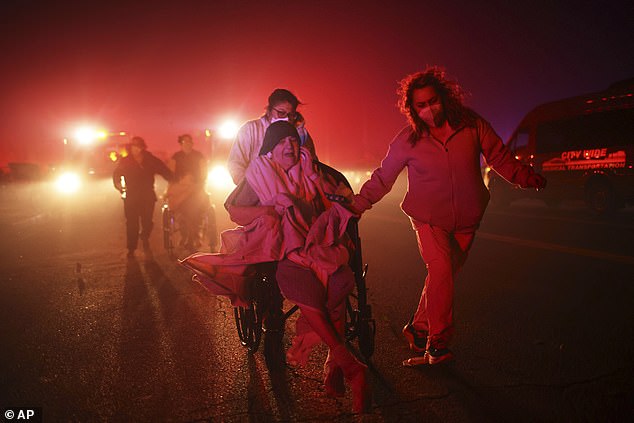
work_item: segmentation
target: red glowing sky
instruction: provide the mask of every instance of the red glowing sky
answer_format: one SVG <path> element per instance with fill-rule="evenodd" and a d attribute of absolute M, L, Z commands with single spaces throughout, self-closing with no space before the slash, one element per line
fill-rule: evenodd
<path fill-rule="evenodd" d="M 41 2 L 30 0 L 5 0 L 0 7 L 2 66 L 0 86 L 0 166 L 12 161 L 33 161 L 49 165 L 60 158 L 61 142 L 78 123 L 96 123 L 112 131 L 125 131 L 145 137 L 152 151 L 175 151 L 177 134 L 187 132 L 198 134 L 229 116 L 242 121 L 259 116 L 272 89 L 282 86 L 295 92 L 305 104 L 301 108 L 321 159 L 338 166 L 363 163 L 372 166 L 379 163 L 393 135 L 406 122 L 396 109 L 396 82 L 405 75 L 431 64 L 443 65 L 471 94 L 467 103 L 492 122 L 502 137 L 508 136 L 522 115 L 541 102 L 606 88 L 612 82 L 634 76 L 634 35 L 629 25 L 634 15 L 630 2 L 569 2 L 535 1 L 523 3 L 500 1 L 305 1 L 283 2 L 215 1 L 143 2 L 104 2 L 98 7 L 86 2 Z"/>

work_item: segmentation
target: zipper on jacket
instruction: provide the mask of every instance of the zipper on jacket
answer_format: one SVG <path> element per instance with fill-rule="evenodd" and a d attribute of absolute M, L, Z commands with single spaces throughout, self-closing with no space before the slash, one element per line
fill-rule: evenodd
<path fill-rule="evenodd" d="M 455 229 L 457 225 L 457 220 L 455 202 L 455 191 L 456 187 L 454 185 L 454 174 L 453 170 L 449 156 L 449 151 L 445 143 L 444 150 L 446 154 L 446 159 L 450 177 L 451 195 L 451 206 L 453 222 L 453 228 Z M 450 137 L 447 141 L 449 141 Z"/>
<path fill-rule="evenodd" d="M 455 203 L 455 192 L 456 188 L 454 185 L 454 171 L 449 158 L 449 151 L 447 146 L 450 141 L 454 138 L 454 136 L 466 128 L 466 125 L 464 125 L 459 127 L 448 137 L 446 141 L 443 145 L 446 155 L 447 159 L 447 163 L 449 170 L 451 186 L 451 203 L 453 219 L 453 225 L 454 231 L 457 227 L 457 209 Z"/>

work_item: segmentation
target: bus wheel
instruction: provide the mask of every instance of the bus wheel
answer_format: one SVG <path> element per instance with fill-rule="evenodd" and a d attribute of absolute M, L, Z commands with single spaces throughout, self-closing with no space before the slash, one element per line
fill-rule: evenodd
<path fill-rule="evenodd" d="M 614 191 L 610 183 L 603 181 L 593 181 L 586 188 L 585 196 L 588 207 L 595 212 L 599 214 L 604 214 L 616 209 L 616 204 Z"/>

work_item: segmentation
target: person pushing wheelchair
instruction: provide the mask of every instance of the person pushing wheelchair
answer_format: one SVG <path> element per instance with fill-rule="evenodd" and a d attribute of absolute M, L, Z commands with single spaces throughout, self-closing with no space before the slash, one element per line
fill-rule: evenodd
<path fill-rule="evenodd" d="M 204 215 L 210 206 L 208 196 L 205 190 L 205 183 L 207 175 L 207 162 L 202 153 L 193 148 L 193 140 L 190 134 L 183 134 L 177 138 L 181 150 L 175 153 L 168 162 L 168 166 L 174 174 L 175 181 L 169 185 L 167 193 L 168 204 L 171 210 L 175 213 L 181 229 L 181 245 L 190 252 L 196 251 L 201 245 L 200 234 Z"/>

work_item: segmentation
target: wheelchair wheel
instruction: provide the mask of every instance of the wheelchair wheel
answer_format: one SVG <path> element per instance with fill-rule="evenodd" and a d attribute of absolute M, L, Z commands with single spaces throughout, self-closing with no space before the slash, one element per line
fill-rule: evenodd
<path fill-rule="evenodd" d="M 367 304 L 362 307 L 357 304 L 355 299 L 348 298 L 346 306 L 345 338 L 347 342 L 352 342 L 356 337 L 359 352 L 366 363 L 370 359 L 374 352 L 375 346 L 375 331 L 376 333 L 375 322 L 371 315 L 371 307 Z"/>
<path fill-rule="evenodd" d="M 234 315 L 238 334 L 241 344 L 248 349 L 249 353 L 255 353 L 259 347 L 262 335 L 262 321 L 257 309 L 256 305 L 253 301 L 248 307 L 234 307 Z"/>
<path fill-rule="evenodd" d="M 166 204 L 162 206 L 162 218 L 163 240 L 164 247 L 170 256 L 173 256 L 174 252 L 174 240 L 173 240 L 175 229 L 175 218 L 173 214 Z"/>
<path fill-rule="evenodd" d="M 356 337 L 359 351 L 362 357 L 366 362 L 370 359 L 374 352 L 375 344 L 375 323 L 371 313 L 371 306 L 367 304 L 367 296 L 365 282 L 365 275 L 367 271 L 367 264 L 361 273 L 356 275 L 356 290 L 346 299 L 346 311 L 345 334 L 346 341 L 352 342 Z"/>
<path fill-rule="evenodd" d="M 247 348 L 250 353 L 254 353 L 258 350 L 264 329 L 264 319 L 269 314 L 269 310 L 272 304 L 271 275 L 272 270 L 265 265 L 261 265 L 261 269 L 265 269 L 252 281 L 251 290 L 251 301 L 247 307 L 234 307 L 234 316 L 239 338 L 242 345 Z"/>
<path fill-rule="evenodd" d="M 374 352 L 375 346 L 375 331 L 376 333 L 375 321 L 371 317 L 371 307 L 367 304 L 364 310 L 359 312 L 359 317 L 357 325 L 358 335 L 358 342 L 359 350 L 363 358 L 368 361 Z"/>

